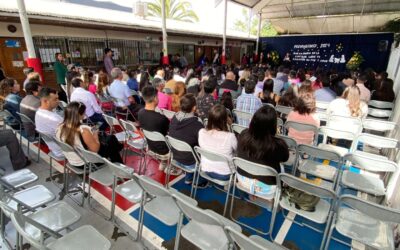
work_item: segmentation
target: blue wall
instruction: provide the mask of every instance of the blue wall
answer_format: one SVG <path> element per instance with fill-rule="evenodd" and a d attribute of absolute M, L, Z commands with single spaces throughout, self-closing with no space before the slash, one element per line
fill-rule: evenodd
<path fill-rule="evenodd" d="M 292 65 L 305 68 L 312 68 L 321 67 L 327 69 L 335 69 L 341 71 L 346 69 L 345 65 L 351 57 L 355 51 L 360 51 L 365 60 L 361 66 L 364 69 L 370 67 L 378 71 L 386 70 L 387 64 L 389 59 L 391 46 L 393 41 L 393 33 L 376 33 L 372 34 L 357 34 L 325 35 L 296 35 L 288 36 L 268 37 L 260 38 L 261 52 L 264 52 L 264 59 L 268 52 L 274 50 L 279 52 L 281 61 L 288 51 L 291 55 Z M 382 51 L 382 44 L 385 45 L 386 49 Z M 381 52 L 379 49 L 381 46 Z"/>

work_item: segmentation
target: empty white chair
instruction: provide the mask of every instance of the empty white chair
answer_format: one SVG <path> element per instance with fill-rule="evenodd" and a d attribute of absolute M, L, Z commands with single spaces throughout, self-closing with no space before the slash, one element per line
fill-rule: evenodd
<path fill-rule="evenodd" d="M 93 227 L 88 225 L 82 226 L 67 234 L 63 236 L 60 234 L 46 227 L 32 219 L 24 215 L 15 212 L 11 215 L 11 219 L 16 229 L 26 241 L 28 241 L 31 245 L 37 249 L 46 249 L 69 250 L 71 249 L 78 250 L 94 249 L 99 250 L 107 250 L 111 248 L 111 243 Z M 57 239 L 51 242 L 46 245 L 32 237 L 26 230 L 26 225 L 29 225 L 36 228 L 42 232 L 47 234 Z"/>
<path fill-rule="evenodd" d="M 342 163 L 342 157 L 337 153 L 333 151 L 330 151 L 309 145 L 302 145 L 302 144 L 298 146 L 299 153 L 300 155 L 304 154 L 308 155 L 309 159 L 304 159 L 299 165 L 298 170 L 302 173 L 309 174 L 323 179 L 329 181 L 333 183 L 332 188 L 334 190 L 336 182 L 340 171 Z M 318 159 L 332 161 L 337 163 L 337 167 L 332 166 L 328 164 L 328 166 L 320 162 L 316 161 Z"/>
<path fill-rule="evenodd" d="M 175 241 L 175 250 L 179 249 L 180 235 L 197 247 L 203 250 L 214 249 L 229 249 L 230 242 L 224 230 L 224 226 L 228 226 L 241 233 L 241 228 L 236 224 L 211 210 L 204 210 L 199 208 L 196 201 L 184 195 L 177 192 L 173 192 L 173 197 L 182 214 L 178 225 L 176 238 Z M 187 224 L 183 225 L 183 214 L 189 221 Z"/>
<path fill-rule="evenodd" d="M 328 231 L 329 227 L 333 214 L 334 206 L 337 200 L 336 195 L 332 190 L 319 186 L 310 183 L 294 176 L 284 173 L 278 174 L 277 186 L 277 190 L 278 196 L 275 200 L 274 207 L 272 214 L 271 223 L 271 231 L 273 231 L 274 224 L 279 206 L 283 209 L 291 212 L 295 214 L 320 225 L 326 224 L 324 232 L 308 224 L 306 225 L 317 232 L 323 233 L 323 238 L 321 242 L 321 249 L 323 248 L 324 244 Z M 313 195 L 320 198 L 318 202 L 315 207 L 315 211 L 311 212 L 296 208 L 295 204 L 290 203 L 288 199 L 283 196 L 283 190 L 281 184 L 285 184 L 291 187 L 304 192 L 308 194 Z M 300 223 L 293 220 L 294 223 L 298 224 Z"/>
<path fill-rule="evenodd" d="M 364 119 L 362 123 L 363 129 L 368 130 L 379 132 L 396 132 L 398 127 L 396 123 L 395 122 L 379 120 L 377 119 Z"/>
<path fill-rule="evenodd" d="M 275 110 L 276 108 L 277 113 L 282 117 L 283 116 L 287 116 L 293 109 L 293 107 L 284 106 L 280 105 L 276 105 Z"/>
<path fill-rule="evenodd" d="M 109 126 L 110 132 L 108 133 L 113 134 L 116 127 L 120 127 L 121 125 L 118 121 L 118 119 L 114 117 L 103 113 L 103 117 Z"/>
<path fill-rule="evenodd" d="M 225 230 L 230 237 L 231 241 L 232 239 L 231 245 L 236 244 L 238 245 L 240 249 L 249 250 L 283 250 L 288 249 L 284 247 L 275 243 L 269 241 L 257 235 L 252 235 L 249 237 L 246 236 L 242 233 L 226 225 Z"/>
<path fill-rule="evenodd" d="M 343 172 L 339 183 L 341 187 L 346 187 L 360 191 L 369 194 L 376 196 L 386 196 L 386 185 L 384 180 L 375 175 L 370 175 L 367 173 L 355 173 L 347 169 L 343 171 Z M 380 157 L 366 156 L 355 153 L 344 155 L 344 161 L 349 161 L 358 168 L 367 172 L 374 173 L 383 173 L 390 174 L 395 172 L 398 167 L 396 163 Z"/>
<path fill-rule="evenodd" d="M 354 149 L 353 151 L 357 152 L 357 153 L 369 156 L 375 156 L 383 157 L 387 159 L 388 154 L 389 154 L 388 150 L 393 150 L 397 151 L 399 147 L 399 143 L 397 139 L 381 136 L 365 133 L 361 133 L 363 134 L 358 135 L 355 141 L 354 147 L 356 147 L 359 143 L 363 143 L 363 147 L 367 146 L 374 148 L 376 151 L 372 153 L 372 150 L 368 150 L 369 152 L 362 151 Z"/>
<path fill-rule="evenodd" d="M 144 137 L 146 141 L 146 145 L 148 145 L 148 141 L 165 143 L 166 148 L 167 147 L 167 143 L 165 137 L 160 133 L 155 131 L 151 131 L 143 130 L 142 129 Z M 162 155 L 158 154 L 159 153 L 154 152 L 147 147 L 146 157 L 147 156 L 149 156 L 155 158 L 156 160 L 163 161 L 169 161 L 170 159 L 170 152 L 165 153 L 167 154 Z M 168 173 L 166 174 L 170 174 L 171 168 L 169 168 L 167 169 Z M 144 169 L 144 172 L 139 172 L 139 174 L 143 174 L 145 173 L 146 169 Z M 146 168 L 146 164 L 145 162 L 145 166 Z"/>
<path fill-rule="evenodd" d="M 392 110 L 385 110 L 381 109 L 369 108 L 368 111 L 368 117 L 374 117 L 380 119 L 384 119 L 388 120 L 392 115 Z"/>
<path fill-rule="evenodd" d="M 334 216 L 328 235 L 325 250 L 329 248 L 330 241 L 334 228 L 340 234 L 366 245 L 376 249 L 395 250 L 394 241 L 394 225 L 400 224 L 400 211 L 370 202 L 354 196 L 348 195 L 343 195 L 340 198 L 336 207 Z"/>
<path fill-rule="evenodd" d="M 368 106 L 369 106 L 379 109 L 393 109 L 394 107 L 394 103 L 392 102 L 381 101 L 375 100 L 371 100 L 368 102 Z"/>
<path fill-rule="evenodd" d="M 133 122 L 120 119 L 119 121 L 125 133 L 125 138 L 124 143 L 126 147 L 125 146 L 124 155 L 124 161 L 126 164 L 127 152 L 127 151 L 130 148 L 134 150 L 131 150 L 132 153 L 137 155 L 140 157 L 139 172 L 140 173 L 142 168 L 145 163 L 145 157 L 146 147 L 144 139 L 140 132 L 137 128 Z"/>
<path fill-rule="evenodd" d="M 326 126 L 326 127 L 338 130 L 347 131 L 357 135 L 362 132 L 362 120 L 359 118 L 355 117 L 351 117 L 336 115 L 329 115 L 328 113 L 328 120 Z"/>
<path fill-rule="evenodd" d="M 353 147 L 356 135 L 353 133 L 348 131 L 344 131 L 324 126 L 320 128 L 320 132 L 322 133 L 323 137 L 323 142 L 317 145 L 320 148 L 328 151 L 332 151 L 337 153 L 342 157 L 353 149 Z M 350 148 L 347 148 L 331 144 L 328 144 L 328 137 L 338 140 L 346 140 L 351 141 L 352 146 L 351 144 Z"/>

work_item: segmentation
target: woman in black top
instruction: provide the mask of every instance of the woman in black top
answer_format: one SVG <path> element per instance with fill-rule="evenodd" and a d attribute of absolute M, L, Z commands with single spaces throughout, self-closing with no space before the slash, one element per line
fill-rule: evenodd
<path fill-rule="evenodd" d="M 373 93 L 371 97 L 371 100 L 383 101 L 388 102 L 393 102 L 395 98 L 395 95 L 393 89 L 393 80 L 389 79 L 385 79 L 380 82 L 380 85 L 376 91 L 373 91 Z"/>
<path fill-rule="evenodd" d="M 239 135 L 238 142 L 238 157 L 274 168 L 279 174 L 281 171 L 280 163 L 287 161 L 289 157 L 289 152 L 288 147 L 282 139 L 275 137 L 277 130 L 277 116 L 274 108 L 270 106 L 263 106 L 255 113 L 250 123 L 249 128 L 245 130 Z M 272 185 L 276 185 L 276 179 L 272 177 L 255 176 L 239 169 L 238 170 L 238 174 L 251 179 L 255 179 L 266 184 Z"/>

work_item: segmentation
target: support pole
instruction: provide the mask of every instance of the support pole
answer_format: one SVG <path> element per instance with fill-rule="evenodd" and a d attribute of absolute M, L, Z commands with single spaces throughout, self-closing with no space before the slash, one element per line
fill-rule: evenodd
<path fill-rule="evenodd" d="M 38 72 L 41 76 L 43 82 L 43 75 L 42 66 L 41 62 L 39 58 L 36 58 L 36 54 L 35 51 L 32 37 L 28 18 L 25 6 L 25 4 L 24 0 L 17 0 L 17 4 L 18 6 L 20 19 L 24 37 L 25 42 L 28 52 L 28 56 L 27 63 L 28 67 L 30 67 L 34 68 L 34 71 Z"/>
<path fill-rule="evenodd" d="M 162 58 L 163 65 L 169 65 L 169 61 L 167 45 L 167 39 L 166 22 L 166 0 L 162 0 L 162 25 L 163 43 L 163 60 Z"/>
<path fill-rule="evenodd" d="M 262 15 L 260 12 L 259 15 L 257 30 L 257 38 L 256 42 L 255 55 L 256 58 L 254 59 L 258 60 L 259 43 L 261 28 L 262 19 Z"/>
<path fill-rule="evenodd" d="M 224 0 L 224 18 L 223 35 L 223 45 L 222 49 L 221 64 L 224 65 L 226 64 L 226 38 L 227 20 L 227 13 L 228 1 L 226 0 Z"/>

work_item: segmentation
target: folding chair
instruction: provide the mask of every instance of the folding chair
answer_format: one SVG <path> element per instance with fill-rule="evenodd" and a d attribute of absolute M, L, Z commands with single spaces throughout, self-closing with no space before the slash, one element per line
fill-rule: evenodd
<path fill-rule="evenodd" d="M 284 168 L 285 172 L 290 172 L 294 175 L 298 164 L 299 156 L 298 149 L 298 145 L 296 141 L 294 139 L 284 135 L 276 135 L 276 137 L 281 139 L 284 140 L 287 145 L 289 149 L 289 159 L 285 162 L 281 164 L 285 167 L 288 167 L 290 166 L 290 171 L 286 171 L 288 169 L 286 168 L 285 169 Z"/>
<path fill-rule="evenodd" d="M 146 143 L 147 146 L 148 144 L 147 140 L 148 141 L 149 140 L 153 142 L 162 142 L 166 144 L 167 147 L 167 143 L 165 137 L 161 133 L 153 131 L 142 130 Z M 149 156 L 159 161 L 170 161 L 170 152 L 164 155 L 159 155 L 158 153 L 151 151 L 148 147 L 146 154 L 146 156 Z M 145 161 L 145 166 L 143 174 L 145 173 L 147 164 Z M 170 174 L 170 172 L 171 168 L 166 168 L 168 169 L 168 173 L 166 174 Z M 138 174 L 142 174 L 141 172 Z"/>
<path fill-rule="evenodd" d="M 30 143 L 33 143 L 37 142 L 38 144 L 37 158 L 36 162 L 39 162 L 40 158 L 40 144 L 41 142 L 40 133 L 37 138 L 35 134 L 34 133 L 33 137 L 27 135 L 27 143 L 28 141 L 27 152 L 27 153 L 29 157 L 30 149 Z M 27 116 L 21 113 L 17 112 L 21 119 L 21 121 L 24 126 L 29 125 L 27 126 L 31 126 L 35 129 L 33 130 L 36 131 L 36 127 L 34 122 Z"/>
<path fill-rule="evenodd" d="M 173 120 L 172 119 L 176 113 L 176 112 L 165 109 L 161 109 L 162 114 L 166 116 L 169 120 Z"/>
<path fill-rule="evenodd" d="M 26 241 L 30 243 L 34 248 L 39 249 L 58 249 L 56 250 L 66 249 L 83 250 L 90 249 L 107 250 L 111 248 L 111 243 L 93 227 L 88 225 L 82 226 L 63 236 L 55 231 L 38 222 L 31 218 L 17 212 L 11 213 L 11 218 L 12 222 L 16 229 Z M 27 226 L 35 228 L 41 232 L 41 234 L 47 234 L 51 236 L 57 240 L 53 241 L 46 245 L 43 241 L 37 240 L 33 237 L 30 234 L 27 230 Z"/>
<path fill-rule="evenodd" d="M 368 102 L 368 106 L 370 106 L 374 108 L 381 109 L 393 109 L 394 107 L 394 103 L 392 102 L 381 101 L 375 100 L 371 100 Z"/>
<path fill-rule="evenodd" d="M 72 165 L 67 161 L 67 162 L 64 167 L 64 193 L 68 195 L 71 191 L 69 189 L 69 174 L 72 173 L 83 176 L 82 181 L 82 199 L 81 203 L 77 202 L 80 206 L 84 206 L 85 195 L 86 179 L 88 168 L 87 164 L 84 164 L 84 165 L 83 169 Z M 67 159 L 68 159 L 68 155 L 72 155 L 73 154 L 77 156 L 84 162 L 86 161 L 83 158 L 74 148 L 67 144 L 56 138 L 55 139 L 55 140 L 58 145 Z M 71 195 L 70 197 L 71 199 L 75 201 L 75 200 Z"/>
<path fill-rule="evenodd" d="M 328 114 L 328 120 L 326 126 L 326 127 L 339 130 L 346 131 L 350 132 L 356 135 L 358 135 L 362 130 L 362 121 L 360 118 L 356 117 L 351 117 L 336 115 L 332 115 Z"/>
<path fill-rule="evenodd" d="M 332 190 L 334 190 L 336 186 L 337 179 L 339 175 L 342 165 L 342 157 L 337 153 L 333 151 L 326 150 L 313 146 L 300 144 L 298 147 L 299 155 L 304 154 L 308 155 L 309 159 L 303 159 L 299 165 L 298 170 L 303 173 L 315 176 L 321 178 L 330 182 L 332 182 Z M 318 159 L 332 161 L 337 162 L 337 167 L 332 166 L 328 164 L 326 165 L 320 162 L 316 161 Z"/>
<path fill-rule="evenodd" d="M 375 249 L 395 249 L 394 241 L 395 237 L 394 232 L 394 225 L 400 224 L 400 211 L 395 209 L 376 204 L 351 195 L 344 195 L 339 198 L 335 211 L 335 212 L 326 241 L 325 250 L 328 250 L 330 241 L 334 228 L 339 233 L 363 244 L 371 247 Z"/>
<path fill-rule="evenodd" d="M 318 140 L 318 127 L 314 125 L 298 122 L 290 121 L 286 121 L 284 125 L 285 130 L 288 134 L 290 128 L 291 129 L 301 132 L 311 132 L 314 134 L 314 138 L 313 142 L 314 146 L 317 142 Z"/>
<path fill-rule="evenodd" d="M 242 131 L 248 128 L 248 127 L 233 123 L 232 125 L 231 123 L 231 129 L 235 134 L 240 135 Z"/>
<path fill-rule="evenodd" d="M 322 133 L 323 137 L 323 142 L 319 144 L 318 143 L 318 148 L 337 153 L 342 157 L 346 154 L 352 151 L 354 148 L 355 140 L 356 136 L 353 132 L 338 130 L 325 126 L 320 128 L 320 132 Z M 338 140 L 346 140 L 351 141 L 352 145 L 348 148 L 326 143 L 328 142 L 328 137 Z"/>
<path fill-rule="evenodd" d="M 114 104 L 115 108 L 114 113 L 117 119 L 121 119 L 128 120 L 130 116 L 136 121 L 136 119 L 131 112 L 128 107 L 124 106 L 125 107 L 120 107 L 122 106 L 117 104 L 125 103 L 124 102 L 124 101 L 120 99 L 112 97 L 110 97 Z M 118 108 L 119 106 L 122 110 L 123 111 L 119 111 Z"/>
<path fill-rule="evenodd" d="M 230 192 L 236 171 L 231 160 L 232 159 L 230 159 L 224 155 L 207 150 L 196 146 L 194 149 L 198 158 L 199 160 L 200 158 L 199 171 L 197 177 L 195 189 L 195 194 L 197 190 L 197 185 L 200 176 L 215 184 L 219 185 L 224 187 L 227 186 L 227 191 L 225 203 L 224 208 L 223 216 L 225 216 L 229 200 Z M 222 162 L 226 163 L 229 166 L 230 170 L 230 176 L 229 180 L 221 180 L 210 177 L 207 173 L 202 170 L 202 163 L 201 158 L 203 157 L 209 160 L 209 161 Z"/>
<path fill-rule="evenodd" d="M 69 103 L 70 102 L 70 98 L 67 90 L 67 85 L 61 84 L 60 85 L 62 89 L 65 93 L 67 98 L 67 102 Z"/>
<path fill-rule="evenodd" d="M 373 148 L 377 150 L 377 152 L 372 152 L 372 150 L 368 150 L 369 152 L 353 149 L 354 152 L 368 156 L 377 156 L 382 157 L 386 159 L 388 158 L 389 152 L 390 150 L 394 150 L 396 154 L 399 148 L 399 142 L 397 139 L 381 136 L 366 133 L 362 133 L 356 137 L 354 147 L 361 143 L 363 144 L 363 147 L 368 146 Z"/>
<path fill-rule="evenodd" d="M 103 113 L 103 117 L 109 126 L 110 130 L 109 134 L 114 134 L 114 130 L 116 130 L 116 127 L 120 127 L 121 125 L 118 120 L 118 119 L 114 117 Z"/>
<path fill-rule="evenodd" d="M 255 176 L 266 177 L 272 177 L 276 178 L 278 174 L 276 170 L 266 165 L 259 164 L 249 161 L 236 157 L 233 158 L 233 163 L 237 170 L 239 169 L 245 172 Z M 239 177 L 237 172 L 235 176 L 235 180 L 233 183 L 233 189 L 232 193 L 235 194 L 236 188 L 241 191 L 247 194 L 256 196 L 260 198 L 271 200 L 276 199 L 276 192 L 270 193 L 269 197 L 261 196 L 257 194 L 252 190 L 239 185 Z M 239 221 L 234 218 L 233 214 L 233 210 L 235 198 L 233 196 L 231 203 L 230 210 L 230 214 L 231 220 L 240 225 L 251 229 L 259 234 L 266 235 L 271 234 L 270 228 L 265 232 Z M 254 202 L 248 201 L 259 206 L 261 206 Z M 276 185 L 270 185 L 271 189 Z"/>
<path fill-rule="evenodd" d="M 345 187 L 360 191 L 371 195 L 378 196 L 386 196 L 387 187 L 384 180 L 375 175 L 376 176 L 367 173 L 384 174 L 389 175 L 397 171 L 398 167 L 396 163 L 380 157 L 367 156 L 356 153 L 352 153 L 344 156 L 344 161 L 348 161 L 352 163 L 356 167 L 362 170 L 366 171 L 366 173 L 355 173 L 347 169 L 343 171 L 340 180 L 339 184 L 341 187 Z"/>
<path fill-rule="evenodd" d="M 323 233 L 323 240 L 322 238 L 320 249 L 324 249 L 323 248 L 333 214 L 335 205 L 337 200 L 336 194 L 332 190 L 312 184 L 297 177 L 284 173 L 278 174 L 277 187 L 277 199 L 275 199 L 274 207 L 271 220 L 271 231 L 272 233 L 279 205 L 283 209 L 291 212 L 306 219 L 318 224 L 326 224 L 324 231 L 322 231 L 308 224 L 296 222 L 294 219 L 293 222 L 300 225 L 304 225 L 320 233 Z M 314 212 L 305 211 L 300 209 L 297 209 L 294 204 L 290 203 L 287 198 L 283 196 L 282 183 L 288 186 L 320 198 L 318 203 L 316 204 Z M 283 211 L 283 215 L 288 219 L 289 219 Z"/>
<path fill-rule="evenodd" d="M 138 172 L 140 173 L 144 164 L 146 164 L 145 160 L 146 146 L 143 136 L 137 128 L 133 122 L 120 119 L 119 121 L 125 133 L 125 138 L 124 142 L 125 146 L 124 155 L 124 161 L 126 164 L 127 153 L 127 149 L 128 151 L 129 147 L 135 149 L 131 151 L 141 157 L 140 160 L 139 170 Z"/>
<path fill-rule="evenodd" d="M 277 129 L 278 129 L 277 133 L 279 134 L 283 134 L 284 132 L 284 123 L 282 119 L 278 117 L 277 118 Z"/>
<path fill-rule="evenodd" d="M 90 203 L 91 197 L 91 185 L 92 181 L 94 181 L 105 187 L 110 187 L 113 183 L 113 173 L 110 167 L 105 164 L 105 159 L 96 153 L 92 152 L 80 147 L 75 150 L 81 155 L 84 160 L 85 164 L 88 168 L 88 197 L 87 196 L 89 208 L 92 208 Z M 98 165 L 101 164 L 101 167 Z"/>
<path fill-rule="evenodd" d="M 170 165 L 178 168 L 184 171 L 184 172 L 193 174 L 193 179 L 191 188 L 190 197 L 191 197 L 196 194 L 193 194 L 195 181 L 193 180 L 196 180 L 196 176 L 198 172 L 198 160 L 196 155 L 192 147 L 187 143 L 183 141 L 179 140 L 167 135 L 166 138 L 167 146 L 169 147 L 171 156 Z M 192 169 L 183 167 L 179 164 L 177 164 L 177 162 L 174 158 L 174 151 L 183 152 L 190 154 L 194 157 L 195 161 L 195 168 Z M 167 171 L 167 175 L 166 179 L 167 187 L 168 187 L 170 176 L 169 171 Z"/>
<path fill-rule="evenodd" d="M 328 109 L 330 102 L 318 101 L 316 101 L 316 106 L 317 110 L 320 110 L 324 112 Z"/>
<path fill-rule="evenodd" d="M 49 176 L 51 181 L 54 183 L 53 180 L 53 176 L 52 171 L 53 167 L 52 164 L 53 160 L 57 161 L 58 162 L 63 161 L 65 168 L 66 160 L 64 156 L 60 157 L 56 155 L 51 151 L 48 154 L 50 161 L 49 166 L 50 164 L 49 172 Z M 43 133 L 37 131 L 39 134 L 41 138 L 47 145 L 50 143 L 52 143 L 57 144 L 53 137 Z M 40 150 L 39 153 L 40 155 Z"/>
<path fill-rule="evenodd" d="M 396 123 L 391 121 L 386 121 L 375 119 L 368 119 L 368 118 L 363 120 L 362 125 L 363 129 L 366 130 L 372 131 L 381 132 L 385 133 L 392 132 L 393 134 L 397 132 L 398 127 Z"/>
<path fill-rule="evenodd" d="M 275 108 L 279 116 L 279 117 L 284 118 L 293 110 L 293 107 L 284 106 L 280 105 L 276 105 Z"/>
<path fill-rule="evenodd" d="M 233 109 L 233 115 L 235 116 L 237 123 L 237 124 L 248 127 L 251 120 L 253 116 L 253 113 L 242 111 L 235 109 Z"/>
<path fill-rule="evenodd" d="M 4 120 L 4 124 L 3 129 L 6 129 L 7 125 L 11 127 L 14 133 L 18 132 L 20 134 L 19 137 L 19 141 L 21 145 L 22 139 L 22 123 L 9 111 L 5 109 L 3 110 L 4 116 L 5 119 L 6 119 L 11 117 L 13 122 L 14 123 L 9 123 L 5 120 Z M 18 126 L 19 128 L 20 129 L 16 129 L 12 127 L 14 126 L 14 127 Z"/>
<path fill-rule="evenodd" d="M 368 117 L 373 117 L 379 119 L 389 120 L 392 116 L 393 112 L 392 110 L 385 110 L 381 109 L 369 108 L 368 111 Z"/>
<path fill-rule="evenodd" d="M 284 247 L 275 243 L 269 241 L 257 235 L 252 235 L 248 237 L 239 231 L 236 230 L 231 227 L 227 226 L 225 226 L 225 232 L 228 234 L 231 241 L 231 245 L 237 244 L 238 245 L 240 249 L 263 250 L 285 250 L 288 249 Z"/>
<path fill-rule="evenodd" d="M 156 218 L 163 223 L 168 226 L 173 226 L 178 224 L 180 216 L 179 209 L 173 199 L 169 191 L 163 186 L 159 183 L 147 176 L 142 175 L 138 177 L 138 182 L 140 186 L 144 191 L 141 201 L 141 207 L 139 221 L 140 228 L 138 232 L 138 238 L 140 241 L 141 237 L 144 223 L 144 211 Z M 150 201 L 146 201 L 148 197 L 153 197 Z"/>
<path fill-rule="evenodd" d="M 197 206 L 197 201 L 177 192 L 172 192 L 172 196 L 178 207 L 181 212 L 175 240 L 175 245 L 174 249 L 178 250 L 181 236 L 190 242 L 198 248 L 206 250 L 211 249 L 230 249 L 230 243 L 227 235 L 224 231 L 224 227 L 227 226 L 234 228 L 234 230 L 241 232 L 241 228 L 236 224 L 211 210 L 204 210 L 198 207 Z M 190 220 L 187 224 L 183 225 L 183 218 L 184 216 Z"/>

